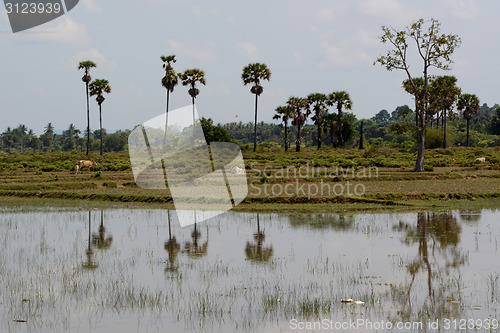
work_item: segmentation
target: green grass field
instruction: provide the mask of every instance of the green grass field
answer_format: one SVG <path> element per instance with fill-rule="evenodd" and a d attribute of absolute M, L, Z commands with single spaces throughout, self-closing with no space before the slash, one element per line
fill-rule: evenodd
<path fill-rule="evenodd" d="M 363 150 L 353 149 L 307 149 L 300 153 L 275 149 L 263 149 L 255 153 L 247 151 L 243 152 L 249 187 L 249 195 L 237 209 L 261 207 L 305 209 L 312 205 L 322 209 L 350 206 L 362 209 L 386 206 L 405 206 L 453 205 L 459 202 L 500 198 L 500 148 L 458 148 L 426 150 L 426 173 L 412 173 L 416 153 L 408 149 L 372 148 Z M 80 153 L 43 153 L 7 154 L 0 151 L 0 196 L 18 198 L 61 200 L 71 200 L 75 202 L 107 202 L 140 204 L 171 205 L 171 198 L 168 191 L 144 189 L 135 184 L 127 152 L 108 153 L 103 156 L 93 153 L 88 157 Z M 85 170 L 79 174 L 74 174 L 74 165 L 81 159 L 91 159 L 99 163 L 93 172 Z M 479 157 L 486 157 L 486 163 L 473 162 Z M 191 161 L 180 161 L 180 165 L 187 164 Z"/>

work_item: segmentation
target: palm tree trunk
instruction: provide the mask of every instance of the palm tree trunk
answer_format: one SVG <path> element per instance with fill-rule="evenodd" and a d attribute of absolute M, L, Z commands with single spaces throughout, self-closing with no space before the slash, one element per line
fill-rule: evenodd
<path fill-rule="evenodd" d="M 342 113 L 341 106 L 339 106 L 338 109 L 338 142 L 340 147 L 342 147 L 344 145 L 342 133 Z"/>
<path fill-rule="evenodd" d="M 168 224 L 169 236 L 169 240 L 171 240 L 172 239 L 171 234 L 171 223 L 170 214 L 170 210 L 167 210 Z"/>
<path fill-rule="evenodd" d="M 364 138 L 363 135 L 363 121 L 362 119 L 360 126 L 360 138 L 359 149 L 363 149 L 364 144 L 363 139 Z"/>
<path fill-rule="evenodd" d="M 195 119 L 195 99 L 196 98 L 192 97 L 192 105 L 193 121 L 193 127 L 194 129 Z"/>
<path fill-rule="evenodd" d="M 89 153 L 90 141 L 90 120 L 89 103 L 88 82 L 86 82 L 86 90 L 87 108 L 87 142 L 86 155 L 90 154 Z M 87 73 L 86 74 L 87 76 Z"/>
<path fill-rule="evenodd" d="M 447 135 L 446 118 L 446 110 L 447 109 L 443 110 L 443 116 L 442 114 L 443 119 L 442 120 L 444 136 L 443 139 L 443 148 L 446 149 L 447 147 Z"/>
<path fill-rule="evenodd" d="M 255 115 L 254 132 L 254 147 L 253 151 L 256 152 L 257 138 L 257 117 L 258 99 L 258 94 L 255 94 Z"/>
<path fill-rule="evenodd" d="M 103 153 L 103 141 L 102 124 L 102 108 L 101 104 L 103 103 L 99 103 L 99 109 L 100 127 L 100 154 L 102 157 Z"/>
<path fill-rule="evenodd" d="M 333 122 L 330 122 L 330 138 L 332 145 L 333 148 L 337 148 L 337 146 L 334 139 L 334 131 Z"/>
<path fill-rule="evenodd" d="M 322 145 L 321 138 L 321 124 L 320 120 L 319 115 L 316 115 L 317 119 L 317 141 L 318 139 L 317 145 L 318 151 L 321 147 L 321 143 Z"/>
<path fill-rule="evenodd" d="M 88 245 L 88 249 L 90 252 L 91 248 L 91 211 L 89 211 L 88 219 L 89 223 L 89 228 Z"/>
<path fill-rule="evenodd" d="M 301 125 L 298 125 L 297 128 L 297 133 L 296 148 L 296 152 L 300 152 L 301 138 Z"/>
<path fill-rule="evenodd" d="M 467 119 L 467 140 L 466 144 L 468 148 L 469 146 L 469 119 Z"/>
<path fill-rule="evenodd" d="M 288 132 L 287 121 L 285 121 L 285 143 L 284 141 L 285 147 L 285 153 L 288 149 Z"/>
<path fill-rule="evenodd" d="M 168 120 L 169 104 L 169 89 L 167 89 L 166 106 L 166 120 L 165 124 L 164 139 L 164 145 L 166 145 L 167 135 Z"/>

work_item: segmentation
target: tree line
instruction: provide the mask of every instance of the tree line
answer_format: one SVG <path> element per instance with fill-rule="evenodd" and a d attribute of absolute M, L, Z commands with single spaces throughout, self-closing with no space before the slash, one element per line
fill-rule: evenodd
<path fill-rule="evenodd" d="M 366 145 L 402 148 L 415 148 L 415 111 L 407 105 L 401 105 L 390 111 L 382 109 L 369 119 L 357 119 L 353 113 L 347 112 L 343 113 L 343 138 L 345 147 L 359 147 L 361 124 L 363 120 L 363 138 Z M 82 131 L 71 124 L 64 130 L 56 133 L 52 123 L 48 123 L 41 135 L 37 135 L 25 125 L 21 124 L 14 128 L 8 127 L 0 136 L 0 149 L 6 152 L 13 151 L 75 151 L 86 152 L 87 135 L 82 135 Z M 469 145 L 479 147 L 500 146 L 500 107 L 497 103 L 491 107 L 483 103 L 469 122 Z M 230 141 L 237 142 L 244 148 L 253 149 L 255 122 L 234 122 L 216 125 L 211 118 L 201 118 L 201 125 L 208 142 L 221 141 Z M 318 145 L 335 147 L 338 143 L 338 128 L 336 122 L 337 114 L 329 113 L 324 116 L 331 119 L 326 122 L 334 125 L 322 127 L 321 142 L 318 142 L 318 127 L 311 119 L 301 127 L 301 146 L 317 149 Z M 285 147 L 285 132 L 284 123 L 258 122 L 257 147 L 267 148 L 276 147 Z M 452 112 L 446 117 L 448 146 L 467 146 L 467 122 L 460 112 Z M 121 151 L 126 150 L 128 137 L 130 130 L 120 130 L 110 133 L 102 127 L 103 152 Z M 426 132 L 425 148 L 442 148 L 444 143 L 444 123 L 441 115 L 430 122 Z M 100 151 L 101 129 L 92 132 L 89 141 L 91 151 Z M 297 138 L 297 126 L 291 126 L 287 131 L 288 138 Z"/>

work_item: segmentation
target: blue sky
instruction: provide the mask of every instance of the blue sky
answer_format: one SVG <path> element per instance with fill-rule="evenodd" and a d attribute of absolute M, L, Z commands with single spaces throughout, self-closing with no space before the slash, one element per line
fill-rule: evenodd
<path fill-rule="evenodd" d="M 492 0 L 432 0 L 414 1 L 380 0 L 340 1 L 324 0 L 301 2 L 262 0 L 247 1 L 149 0 L 134 2 L 123 0 L 80 0 L 79 4 L 66 15 L 41 26 L 15 34 L 11 33 L 5 9 L 0 11 L 0 130 L 23 123 L 40 135 L 47 123 L 52 122 L 57 129 L 65 129 L 71 122 L 81 129 L 86 127 L 85 90 L 77 65 L 80 60 L 93 60 L 99 66 L 91 71 L 92 78 L 107 78 L 113 90 L 102 106 L 104 127 L 112 130 L 129 128 L 165 112 L 165 91 L 160 82 L 163 74 L 161 55 L 175 54 L 178 60 L 174 67 L 178 71 L 196 67 L 205 70 L 207 85 L 201 86 L 197 106 L 200 116 L 213 118 L 215 122 L 249 121 L 253 119 L 254 97 L 241 81 L 241 69 L 250 62 L 265 62 L 272 71 L 271 82 L 265 82 L 259 105 L 259 120 L 271 122 L 276 106 L 283 105 L 290 96 L 306 96 L 310 93 L 346 90 L 353 100 L 353 111 L 358 118 L 369 118 L 382 109 L 393 110 L 399 105 L 413 105 L 412 99 L 400 88 L 406 74 L 399 71 L 389 72 L 372 62 L 389 48 L 380 44 L 381 24 L 401 29 L 417 18 L 436 18 L 442 23 L 442 32 L 458 34 L 463 40 L 453 57 L 454 63 L 448 74 L 455 75 L 462 90 L 479 96 L 481 103 L 499 104 L 500 65 L 497 59 L 500 52 L 497 23 L 500 2 Z M 183 107 L 191 102 L 186 87 L 179 85 L 171 96 L 171 108 Z M 91 128 L 98 128 L 97 103 L 91 98 Z M 411 69 L 415 77 L 421 74 L 421 66 L 415 63 Z M 434 69 L 433 74 L 445 74 Z"/>

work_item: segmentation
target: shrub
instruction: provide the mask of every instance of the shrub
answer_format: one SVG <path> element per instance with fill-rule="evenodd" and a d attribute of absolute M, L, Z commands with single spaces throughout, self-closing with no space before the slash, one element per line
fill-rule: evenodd
<path fill-rule="evenodd" d="M 430 149 L 439 148 L 443 147 L 443 135 L 442 130 L 434 128 L 427 128 L 425 134 L 425 148 Z"/>
<path fill-rule="evenodd" d="M 487 139 L 486 140 L 482 140 L 478 142 L 478 146 L 480 147 L 484 147 L 493 146 L 493 145 L 495 142 L 495 140 Z"/>

